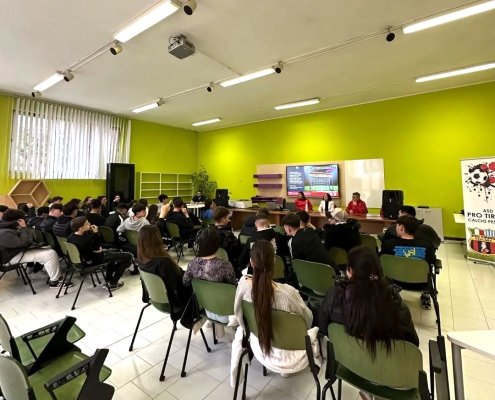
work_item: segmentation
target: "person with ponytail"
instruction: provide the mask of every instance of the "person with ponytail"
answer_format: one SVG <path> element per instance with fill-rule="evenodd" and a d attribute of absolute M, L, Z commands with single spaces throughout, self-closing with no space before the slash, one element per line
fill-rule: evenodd
<path fill-rule="evenodd" d="M 277 283 L 272 280 L 274 267 L 275 252 L 272 244 L 266 240 L 259 240 L 253 243 L 250 254 L 250 262 L 253 267 L 254 272 L 253 276 L 247 275 L 240 279 L 237 289 L 234 306 L 235 315 L 241 327 L 244 328 L 242 302 L 247 301 L 253 303 L 258 331 L 258 338 L 251 333 L 250 339 L 252 348 L 255 355 L 263 358 L 263 365 L 276 372 L 293 369 L 294 365 L 288 365 L 288 361 L 298 361 L 287 357 L 281 359 L 279 355 L 273 357 L 273 349 L 271 343 L 273 338 L 272 313 L 273 309 L 294 313 L 302 316 L 308 329 L 312 327 L 313 316 L 296 289 L 286 284 Z M 287 376 L 283 372 L 281 376 Z"/>

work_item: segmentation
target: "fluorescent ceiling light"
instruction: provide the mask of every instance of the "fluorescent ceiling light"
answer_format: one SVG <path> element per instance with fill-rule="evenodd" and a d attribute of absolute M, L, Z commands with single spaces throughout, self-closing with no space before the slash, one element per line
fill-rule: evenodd
<path fill-rule="evenodd" d="M 290 103 L 282 105 L 277 106 L 273 107 L 277 110 L 280 110 L 298 107 L 306 106 L 316 104 L 318 104 L 320 101 L 319 97 L 314 99 L 306 100 L 298 102 Z"/>
<path fill-rule="evenodd" d="M 138 113 L 152 109 L 156 108 L 164 104 L 164 100 L 163 99 L 159 99 L 158 101 L 133 109 L 132 112 L 137 113 Z"/>
<path fill-rule="evenodd" d="M 495 9 L 495 0 L 490 1 L 486 2 L 472 6 L 467 7 L 450 13 L 428 19 L 421 22 L 411 24 L 403 27 L 404 34 L 412 33 L 418 31 L 430 28 L 439 25 L 457 20 L 474 15 L 491 10 Z"/>
<path fill-rule="evenodd" d="M 422 77 L 416 78 L 416 82 L 421 83 L 419 82 L 424 82 L 451 77 L 470 73 L 482 71 L 491 69 L 495 68 L 495 62 L 471 67 L 451 71 Z"/>
<path fill-rule="evenodd" d="M 113 37 L 120 42 L 125 42 L 136 36 L 172 14 L 180 8 L 181 4 L 174 0 L 165 0 L 167 1 L 162 1 L 147 11 L 118 31 Z"/>
<path fill-rule="evenodd" d="M 34 89 L 35 91 L 39 91 L 41 92 L 59 82 L 65 77 L 60 73 L 57 72 L 44 81 L 35 86 Z"/>
<path fill-rule="evenodd" d="M 269 75 L 276 72 L 274 68 L 271 67 L 266 69 L 261 70 L 245 75 L 228 80 L 220 83 L 221 87 L 228 87 L 237 84 L 241 83 L 258 78 Z"/>
<path fill-rule="evenodd" d="M 199 126 L 214 123 L 216 122 L 220 122 L 221 120 L 220 118 L 216 118 L 214 119 L 208 120 L 194 123 L 191 125 L 195 126 Z"/>

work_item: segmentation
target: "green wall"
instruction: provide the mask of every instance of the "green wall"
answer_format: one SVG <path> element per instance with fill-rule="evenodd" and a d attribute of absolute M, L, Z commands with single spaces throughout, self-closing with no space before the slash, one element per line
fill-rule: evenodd
<path fill-rule="evenodd" d="M 374 158 L 383 158 L 385 166 L 385 187 L 389 189 L 403 189 L 407 204 L 443 207 L 444 231 L 446 237 L 464 237 L 464 227 L 454 223 L 452 213 L 463 208 L 463 202 L 459 159 L 472 157 L 495 155 L 495 82 L 483 84 L 357 106 L 250 124 L 206 132 L 198 134 L 199 165 L 204 165 L 213 178 L 217 180 L 220 187 L 227 187 L 232 193 L 232 198 L 246 198 L 256 194 L 252 176 L 258 164 L 267 164 Z"/>
<path fill-rule="evenodd" d="M 196 171 L 197 163 L 197 133 L 176 128 L 141 121 L 132 120 L 130 162 L 135 163 L 137 172 L 182 172 L 187 173 Z M 8 96 L 0 95 L 0 194 L 7 194 L 17 181 L 10 179 L 8 171 L 10 140 L 10 131 L 12 116 L 12 106 L 13 98 Z M 105 194 L 105 180 L 44 180 L 52 195 L 61 195 L 67 200 L 74 197 L 83 198 L 87 195 L 95 196 Z M 136 196 L 139 196 L 138 185 L 136 185 Z"/>

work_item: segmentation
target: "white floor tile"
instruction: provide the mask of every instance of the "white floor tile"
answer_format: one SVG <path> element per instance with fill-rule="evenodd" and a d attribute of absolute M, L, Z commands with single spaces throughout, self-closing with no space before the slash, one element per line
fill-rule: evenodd
<path fill-rule="evenodd" d="M 146 393 L 148 395 L 153 398 L 157 397 L 160 394 L 171 386 L 178 380 L 180 379 L 180 371 L 168 365 L 165 371 L 165 380 L 160 382 L 159 378 L 161 373 L 162 364 L 157 364 L 152 368 L 148 370 L 133 380 L 133 383 Z"/>
<path fill-rule="evenodd" d="M 308 367 L 304 370 L 294 374 L 290 374 L 288 378 L 284 378 L 279 374 L 275 374 L 274 378 L 271 380 L 269 385 L 273 386 L 293 397 L 300 400 L 305 400 L 310 393 L 315 383 L 314 379 Z"/>
<path fill-rule="evenodd" d="M 151 365 L 155 365 L 163 362 L 168 348 L 169 342 L 163 338 L 158 340 L 151 343 L 151 344 L 136 352 L 137 357 L 138 356 Z M 170 350 L 169 357 L 180 349 L 180 348 L 172 344 Z"/>
<path fill-rule="evenodd" d="M 129 399 L 138 400 L 149 400 L 152 398 L 149 396 L 139 388 L 132 383 L 129 383 L 124 386 L 116 391 L 114 395 L 113 400 L 125 400 Z"/>
<path fill-rule="evenodd" d="M 199 370 L 195 369 L 189 373 L 187 377 L 180 379 L 167 390 L 178 399 L 181 400 L 199 400 L 203 399 L 213 391 L 216 387 L 220 385 L 220 382 Z"/>
<path fill-rule="evenodd" d="M 229 399 L 233 398 L 234 392 L 234 388 L 230 384 L 230 377 L 228 377 L 215 389 L 204 399 L 207 400 Z M 255 399 L 259 392 L 247 384 L 246 391 L 246 397 L 248 400 Z M 238 393 L 238 398 L 241 398 L 242 389 L 242 385 L 240 385 Z"/>
<path fill-rule="evenodd" d="M 133 355 L 115 364 L 112 368 L 112 374 L 110 378 L 113 384 L 118 388 L 122 387 L 152 367 L 147 363 L 140 358 L 134 355 Z"/>

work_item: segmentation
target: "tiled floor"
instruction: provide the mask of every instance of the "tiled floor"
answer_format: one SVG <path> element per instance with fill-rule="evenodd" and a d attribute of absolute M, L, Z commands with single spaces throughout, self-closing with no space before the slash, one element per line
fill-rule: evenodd
<path fill-rule="evenodd" d="M 69 315 L 77 317 L 77 323 L 86 331 L 86 337 L 78 344 L 84 353 L 91 354 L 96 348 L 108 347 L 110 351 L 106 363 L 113 371 L 109 381 L 116 389 L 115 399 L 147 400 L 152 399 L 164 400 L 227 399 L 232 397 L 233 391 L 229 383 L 230 355 L 229 335 L 217 345 L 213 345 L 210 331 L 206 335 L 213 352 L 207 353 L 200 337 L 194 339 L 188 358 L 187 377 L 179 378 L 188 331 L 181 327 L 176 333 L 166 371 L 166 381 L 160 382 L 158 378 L 172 328 L 170 319 L 150 307 L 146 311 L 132 352 L 128 351 L 132 335 L 142 306 L 139 278 L 125 274 L 125 288 L 117 291 L 111 299 L 102 287 L 93 288 L 90 282 L 85 283 L 75 311 L 69 311 L 77 289 L 71 289 L 68 295 L 59 299 L 55 298 L 55 291 L 48 289 L 43 279 L 33 281 L 38 293 L 34 297 L 16 274 L 11 272 L 0 281 L 0 311 L 9 323 L 15 336 Z M 438 281 L 440 307 L 444 333 L 452 330 L 495 329 L 495 269 L 490 266 L 467 262 L 463 257 L 464 248 L 458 244 L 442 245 L 438 254 L 444 267 Z M 316 399 L 314 381 L 307 370 L 284 379 L 273 373 L 263 378 L 260 364 L 255 362 L 249 374 L 247 397 L 251 399 L 264 400 L 292 399 L 311 400 Z M 465 350 L 463 354 L 466 394 L 469 400 L 493 398 L 495 390 L 495 362 Z M 436 335 L 434 311 L 426 311 L 421 308 L 418 294 L 403 291 L 402 295 L 410 307 L 419 335 L 426 369 L 428 340 Z M 358 392 L 345 384 L 343 399 L 357 400 Z M 450 344 L 448 344 L 449 375 L 452 385 L 452 369 Z M 190 256 L 180 263 L 184 269 Z M 322 369 L 319 379 L 323 387 L 324 381 Z"/>

